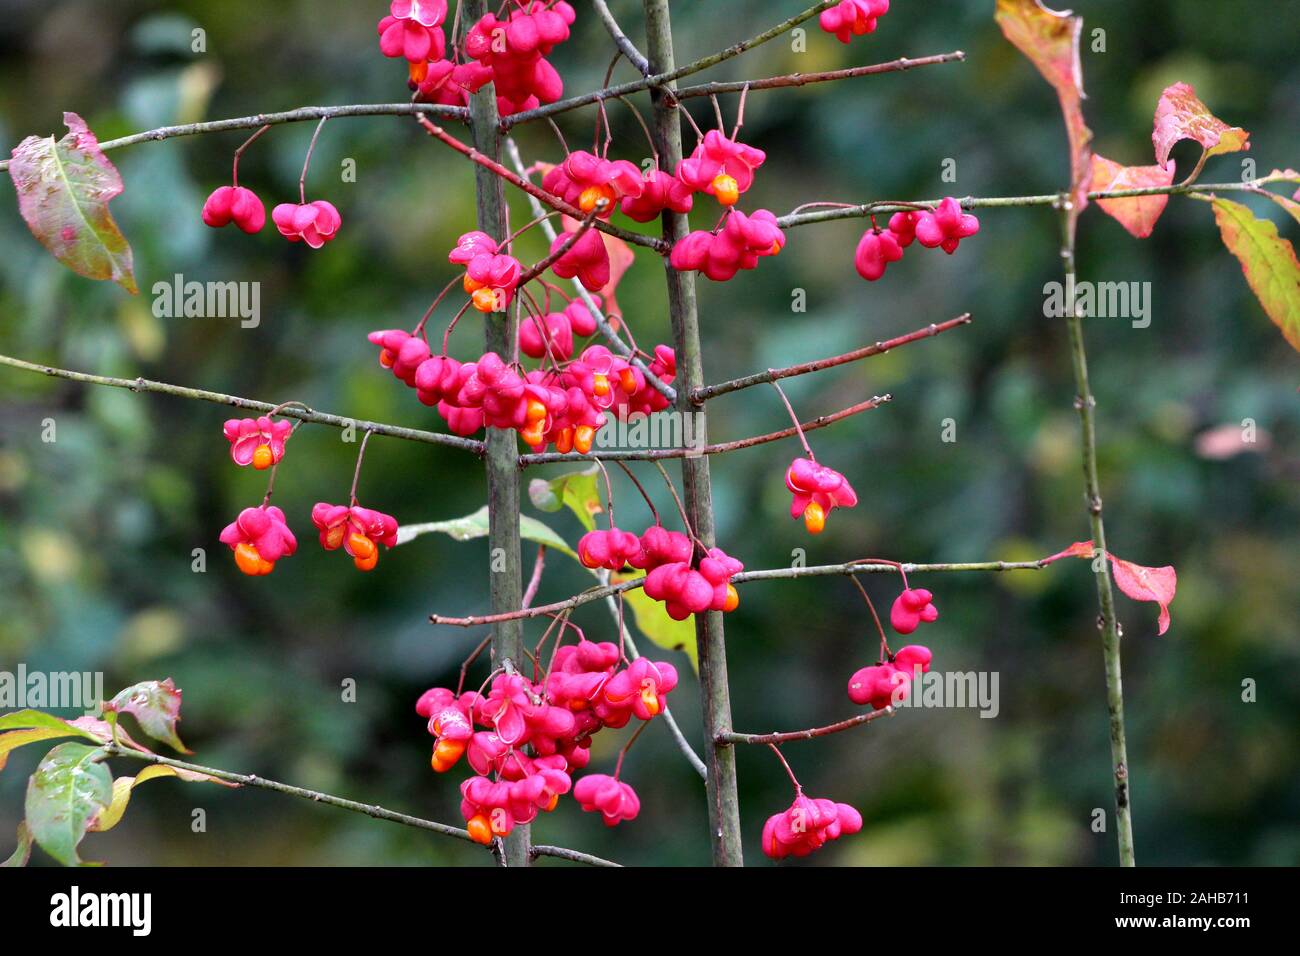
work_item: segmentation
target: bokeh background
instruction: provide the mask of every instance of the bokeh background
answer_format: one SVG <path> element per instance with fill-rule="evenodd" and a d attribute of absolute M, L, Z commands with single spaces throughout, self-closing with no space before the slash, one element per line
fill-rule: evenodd
<path fill-rule="evenodd" d="M 266 580 L 239 576 L 216 535 L 240 508 L 260 501 L 264 477 L 230 464 L 219 406 L 59 382 L 0 367 L 0 668 L 105 671 L 108 689 L 170 675 L 184 691 L 182 734 L 199 759 L 456 823 L 459 774 L 434 776 L 416 696 L 449 680 L 481 633 L 431 628 L 426 615 L 486 609 L 487 544 L 427 535 L 386 555 L 368 576 L 316 546 L 307 516 L 313 502 L 345 497 L 356 450 L 325 426 L 300 429 L 276 487 L 303 545 Z M 1119 598 L 1138 862 L 1150 864 L 1292 864 L 1300 860 L 1297 461 L 1296 357 L 1255 302 L 1203 203 L 1175 198 L 1151 239 L 1139 243 L 1094 208 L 1081 218 L 1079 245 L 1082 278 L 1153 283 L 1152 325 L 1093 319 L 1086 330 L 1098 407 L 1101 471 L 1112 550 L 1138 564 L 1175 564 L 1180 584 L 1169 635 L 1155 637 L 1156 607 Z M 1059 275 L 1056 217 L 1041 208 L 991 211 L 955 257 L 913 250 L 878 283 L 862 283 L 851 266 L 861 220 L 799 228 L 781 256 L 727 284 L 700 283 L 708 379 L 830 354 L 971 310 L 974 325 L 866 362 L 789 382 L 788 394 L 805 418 L 892 391 L 893 404 L 814 434 L 816 452 L 854 481 L 862 501 L 812 540 L 788 516 L 782 471 L 797 451 L 793 440 L 714 460 L 719 539 L 751 568 L 785 566 L 798 546 L 817 564 L 870 554 L 920 562 L 1038 558 L 1087 536 L 1065 325 L 1042 315 L 1043 285 Z M 127 188 L 112 208 L 134 248 L 142 297 L 77 277 L 49 258 L 19 220 L 12 190 L 0 187 L 0 352 L 83 370 L 155 378 L 430 429 L 443 424 L 374 361 L 368 330 L 412 325 L 453 271 L 444 252 L 474 222 L 470 168 L 402 118 L 338 119 L 324 128 L 307 189 L 342 210 L 341 237 L 321 252 L 200 224 L 203 196 L 227 179 L 239 132 L 114 151 Z M 924 636 L 940 669 L 999 671 L 1002 712 L 991 721 L 970 710 L 912 711 L 862 730 L 785 748 L 807 791 L 855 804 L 865 831 L 822 852 L 810 864 L 1113 864 L 1115 835 L 1090 831 L 1093 808 L 1112 809 L 1102 663 L 1088 564 L 1071 560 L 1040 573 L 929 577 L 943 616 Z M 825 69 L 963 49 L 966 63 L 750 96 L 743 135 L 770 155 L 744 205 L 784 212 L 805 201 L 1053 192 L 1066 179 L 1065 140 L 1053 92 L 996 29 L 989 2 L 897 3 L 876 34 L 846 47 L 813 28 L 802 54 L 778 40 L 705 75 L 729 79 Z M 103 139 L 165 124 L 321 104 L 404 99 L 403 66 L 378 54 L 374 27 L 382 2 L 0 2 L 0 146 L 61 130 L 61 110 L 78 110 Z M 1149 163 L 1152 108 L 1165 85 L 1188 80 L 1218 115 L 1249 130 L 1258 171 L 1300 164 L 1300 6 L 1098 0 L 1080 10 L 1105 36 L 1105 52 L 1083 52 L 1088 114 L 1099 152 L 1123 163 Z M 120 864 L 487 864 L 478 848 L 270 793 L 161 782 L 137 790 L 123 825 L 84 844 L 84 856 Z M 791 729 L 849 716 L 845 679 L 875 655 L 872 625 L 849 581 L 830 579 L 748 586 L 727 624 L 735 724 L 746 730 Z M 623 770 L 644 800 L 641 818 L 612 832 L 570 802 L 535 826 L 536 838 L 639 864 L 707 863 L 703 790 L 662 729 L 650 729 Z M 361 482 L 362 500 L 412 523 L 468 514 L 486 495 L 478 463 L 456 452 L 376 437 Z M 674 5 L 680 63 L 750 34 L 802 8 L 795 0 L 713 0 Z M 178 272 L 187 279 L 260 281 L 262 325 L 250 330 L 229 319 L 155 319 L 148 289 Z M 311 123 L 273 128 L 243 159 L 241 178 L 271 204 L 293 196 Z M 770 752 L 749 747 L 738 758 L 748 861 L 753 862 L 764 817 L 789 805 L 789 784 Z M 661 268 L 643 252 L 618 295 L 641 344 L 669 338 Z M 553 56 L 570 93 L 599 85 L 612 45 L 582 2 L 573 38 Z M 787 424 L 775 394 L 756 388 L 713 403 L 713 438 L 741 438 Z M 39 746 L 17 751 L 0 777 L 0 855 L 6 855 Z M 541 599 L 563 597 L 591 579 L 558 554 L 549 560 Z M 614 104 L 615 154 L 640 161 L 645 142 L 628 111 Z M 1211 454 L 1202 435 L 1253 419 L 1261 441 Z M 697 686 L 688 673 L 671 707 L 698 744 Z M 535 125 L 517 136 L 530 160 L 557 160 L 553 133 Z M 592 604 L 575 617 L 597 640 L 613 633 L 605 608 Z M 559 119 L 574 147 L 592 137 L 593 111 Z M 600 737 L 592 768 L 608 772 L 626 731 Z M 456 355 L 479 355 L 479 328 L 467 318 L 452 341 Z M 572 542 L 581 531 L 574 517 L 524 506 Z M 1211 160 L 1205 181 L 1240 178 L 1240 156 Z M 639 3 L 610 3 L 633 38 L 642 36 Z M 619 483 L 621 522 L 642 523 L 644 507 Z M 1268 203 L 1250 202 L 1294 239 L 1296 226 Z M 897 582 L 866 580 L 879 605 L 891 602 Z M 652 471 L 642 476 L 667 515 L 673 507 Z M 207 30 L 207 54 L 189 51 L 193 27 Z M 190 832 L 193 807 L 208 811 L 207 833 Z M 191 572 L 193 548 L 208 549 L 207 573 Z M 56 418 L 57 442 L 41 443 L 40 421 Z M 939 180 L 944 159 L 957 160 L 957 185 Z M 1243 679 L 1258 681 L 1258 702 L 1241 702 Z M 701 126 L 712 120 L 706 100 L 689 104 Z M 807 312 L 791 312 L 793 289 L 807 290 Z M 1173 154 L 1188 169 L 1197 148 L 1185 142 Z M 356 160 L 356 183 L 339 178 L 345 158 Z"/>

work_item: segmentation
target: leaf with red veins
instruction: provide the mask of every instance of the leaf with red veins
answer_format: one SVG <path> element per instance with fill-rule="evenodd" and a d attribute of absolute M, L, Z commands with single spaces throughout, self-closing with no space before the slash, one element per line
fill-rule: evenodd
<path fill-rule="evenodd" d="M 1086 206 L 1093 170 L 1090 147 L 1092 133 L 1084 121 L 1081 104 L 1085 97 L 1079 51 L 1079 41 L 1083 25 L 1082 17 L 1070 15 L 1069 11 L 1057 12 L 1046 7 L 1038 0 L 998 0 L 995 17 L 1005 37 L 1027 57 L 1057 92 L 1068 133 L 1071 165 L 1071 190 L 1074 206 L 1070 213 L 1071 232 L 1078 215 Z"/>
<path fill-rule="evenodd" d="M 191 753 L 182 743 L 175 730 L 176 722 L 180 719 L 181 691 L 176 688 L 172 680 L 168 678 L 162 681 L 147 681 L 129 687 L 120 692 L 110 701 L 104 704 L 104 713 L 131 713 L 148 736 L 163 742 L 184 753 Z"/>
<path fill-rule="evenodd" d="M 1202 101 L 1197 98 L 1193 87 L 1184 83 L 1175 83 L 1163 92 L 1157 105 L 1154 118 L 1153 141 L 1157 162 L 1163 166 L 1167 163 L 1172 146 L 1184 139 L 1193 139 L 1200 143 L 1208 156 L 1249 149 L 1249 133 L 1238 127 L 1231 127 L 1213 115 Z"/>
<path fill-rule="evenodd" d="M 1176 165 L 1171 161 L 1166 169 L 1159 166 L 1123 166 L 1095 153 L 1092 158 L 1092 191 L 1116 191 L 1156 187 L 1166 187 L 1172 184 Z M 1097 203 L 1102 210 L 1120 223 L 1130 234 L 1139 239 L 1149 237 L 1169 200 L 1167 193 L 1147 196 L 1113 199 L 1098 199 Z"/>
<path fill-rule="evenodd" d="M 1224 199 L 1214 199 L 1212 205 L 1223 242 L 1240 263 L 1244 276 L 1269 318 L 1278 326 L 1287 342 L 1300 352 L 1300 263 L 1291 242 L 1279 235 L 1276 225 L 1268 219 L 1259 219 L 1244 205 Z"/>
<path fill-rule="evenodd" d="M 1125 561 L 1110 554 L 1115 582 L 1122 592 L 1134 600 L 1156 602 L 1159 606 L 1158 635 L 1165 635 L 1170 625 L 1170 614 L 1168 606 L 1174 599 L 1177 585 L 1176 571 L 1172 565 L 1155 568 L 1142 566 Z"/>
<path fill-rule="evenodd" d="M 107 204 L 124 190 L 120 174 L 99 148 L 96 137 L 79 115 L 66 111 L 64 121 L 70 131 L 62 138 L 29 136 L 13 149 L 9 172 L 17 191 L 19 210 L 34 236 L 60 261 L 80 275 L 94 279 L 111 279 L 133 294 L 137 294 L 131 248 L 113 218 Z"/>

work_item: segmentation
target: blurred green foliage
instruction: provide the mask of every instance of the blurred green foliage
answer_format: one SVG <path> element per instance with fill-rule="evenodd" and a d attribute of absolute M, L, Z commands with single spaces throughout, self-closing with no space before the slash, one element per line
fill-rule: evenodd
<path fill-rule="evenodd" d="M 425 687 L 449 681 L 480 634 L 430 628 L 426 615 L 486 609 L 487 545 L 427 535 L 385 556 L 371 575 L 316 547 L 306 516 L 313 502 L 345 497 L 356 450 L 330 428 L 300 429 L 275 489 L 303 544 L 268 580 L 240 577 L 215 536 L 240 508 L 261 500 L 263 477 L 230 464 L 218 406 L 69 384 L 0 369 L 0 667 L 107 671 L 107 688 L 170 675 L 185 692 L 183 735 L 202 760 L 455 822 L 459 776 L 428 771 L 429 738 L 411 705 Z M 1176 566 L 1181 580 L 1169 636 L 1155 638 L 1155 607 L 1120 599 L 1138 861 L 1149 864 L 1294 863 L 1300 860 L 1297 587 L 1297 359 L 1257 306 L 1202 203 L 1175 198 L 1151 239 L 1139 243 L 1094 209 L 1080 222 L 1081 277 L 1154 283 L 1154 319 L 1148 330 L 1104 318 L 1087 323 L 1111 548 L 1127 560 Z M 811 417 L 889 390 L 892 404 L 814 435 L 818 456 L 851 477 L 863 500 L 812 540 L 788 516 L 782 476 L 795 444 L 752 449 L 713 463 L 720 540 L 752 568 L 787 565 L 798 547 L 816 564 L 872 554 L 913 561 L 1041 557 L 1087 536 L 1065 327 L 1041 315 L 1042 285 L 1058 277 L 1056 220 L 1046 209 L 992 210 L 955 257 L 913 251 L 878 284 L 861 283 L 850 262 L 860 220 L 792 231 L 783 255 L 725 285 L 701 284 L 708 379 L 830 354 L 970 310 L 976 324 L 877 359 L 788 383 L 795 407 Z M 322 252 L 200 224 L 202 197 L 226 178 L 240 132 L 113 152 L 128 188 L 112 209 L 134 247 L 142 297 L 77 278 L 49 258 L 23 227 L 10 189 L 0 189 L 0 352 L 104 374 L 150 377 L 430 429 L 443 424 L 376 364 L 366 331 L 412 325 L 452 272 L 444 252 L 474 222 L 471 170 L 406 120 L 370 117 L 326 124 L 307 189 L 341 208 L 341 237 Z M 1102 667 L 1092 582 L 1084 562 L 1064 562 L 1038 574 L 927 579 L 943 615 L 925 636 L 940 669 L 1000 671 L 1001 715 L 982 721 L 974 710 L 913 711 L 856 732 L 785 748 L 808 791 L 857 805 L 866 829 L 814 858 L 818 864 L 1099 864 L 1115 860 L 1113 835 L 1090 832 L 1093 807 L 1111 808 Z M 966 63 L 750 96 L 743 136 L 770 153 L 746 204 L 783 212 L 805 201 L 1052 192 L 1066 177 L 1064 134 L 1052 92 L 995 28 L 990 2 L 897 3 L 876 34 L 845 47 L 813 28 L 803 54 L 777 40 L 708 74 L 728 79 L 831 68 L 964 49 Z M 61 110 L 78 110 L 103 139 L 162 124 L 321 104 L 405 99 L 403 68 L 376 51 L 377 2 L 10 2 L 0 5 L 0 146 L 61 130 Z M 1098 151 L 1122 163 L 1151 163 L 1150 116 L 1163 86 L 1185 79 L 1221 118 L 1249 129 L 1258 170 L 1300 165 L 1299 4 L 1286 0 L 1255 16 L 1246 3 L 1103 0 L 1087 4 L 1085 40 L 1102 27 L 1107 51 L 1084 50 L 1086 109 Z M 118 863 L 488 863 L 476 848 L 269 794 L 161 783 L 138 790 L 122 826 L 86 841 L 85 857 Z M 736 726 L 746 730 L 790 729 L 847 716 L 846 677 L 875 654 L 870 621 L 848 581 L 826 579 L 747 586 L 727 624 Z M 537 838 L 643 864 L 704 864 L 708 857 L 702 790 L 664 732 L 644 735 L 624 769 L 645 802 L 640 820 L 611 832 L 569 803 L 536 826 Z M 362 501 L 415 523 L 469 514 L 485 500 L 480 465 L 456 452 L 376 438 L 360 486 Z M 174 276 L 261 282 L 262 324 L 254 330 L 223 319 L 154 319 L 147 290 Z M 791 14 L 803 0 L 714 0 L 673 5 L 682 63 Z M 275 128 L 243 158 L 240 178 L 271 204 L 293 196 L 311 124 Z M 789 782 L 768 752 L 740 753 L 743 823 L 752 862 L 764 817 L 789 804 Z M 661 269 L 643 252 L 618 295 L 642 345 L 668 338 Z M 570 92 L 599 85 L 611 44 L 582 0 L 574 36 L 554 57 Z M 714 439 L 740 438 L 786 424 L 777 396 L 755 388 L 711 405 Z M 1200 431 L 1250 418 L 1270 437 L 1250 453 L 1212 461 L 1195 452 Z M 5 855 L 38 748 L 28 748 L 0 776 L 0 855 Z M 624 106 L 611 104 L 616 154 L 640 161 L 645 139 Z M 560 598 L 591 580 L 558 555 L 548 566 L 541 597 Z M 692 741 L 700 736 L 695 685 L 688 677 L 671 702 Z M 542 125 L 518 134 L 529 160 L 557 160 L 554 135 Z M 605 608 L 593 604 L 575 618 L 597 640 L 613 633 Z M 592 136 L 593 111 L 559 119 L 574 146 Z M 615 478 L 622 523 L 646 518 L 630 486 Z M 452 341 L 457 355 L 478 354 L 477 327 L 466 319 Z M 581 529 L 569 512 L 543 515 L 523 505 L 572 541 Z M 1207 181 L 1240 177 L 1240 156 L 1211 160 Z M 632 37 L 641 36 L 639 3 L 610 3 Z M 606 770 L 624 734 L 599 738 L 593 766 Z M 667 516 L 674 509 L 653 472 L 642 476 Z M 868 589 L 887 606 L 897 582 L 872 577 Z M 208 810 L 207 834 L 189 830 L 194 806 Z M 1241 703 L 1242 679 L 1258 680 L 1258 703 Z M 207 54 L 189 51 L 193 27 L 206 29 Z M 191 572 L 192 548 L 207 548 L 207 573 Z M 957 159 L 957 185 L 939 180 L 947 157 Z M 807 313 L 791 312 L 792 290 L 807 290 Z M 689 104 L 701 126 L 712 122 L 707 101 Z M 1294 240 L 1295 224 L 1254 200 Z M 40 441 L 44 418 L 56 419 L 57 442 Z M 340 180 L 343 159 L 356 160 L 356 184 Z M 1174 155 L 1188 169 L 1196 147 L 1183 143 Z M 956 422 L 956 443 L 940 441 L 944 419 Z M 357 681 L 356 703 L 340 699 L 345 680 Z"/>

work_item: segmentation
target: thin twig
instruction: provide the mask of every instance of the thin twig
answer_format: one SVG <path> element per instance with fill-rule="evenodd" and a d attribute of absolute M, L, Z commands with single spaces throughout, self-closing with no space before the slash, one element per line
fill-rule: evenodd
<path fill-rule="evenodd" d="M 685 87 L 676 90 L 675 95 L 679 100 L 696 97 L 710 96 L 754 90 L 795 87 L 818 83 L 893 72 L 900 72 L 915 68 L 961 61 L 966 58 L 963 51 L 953 52 L 910 59 L 905 57 L 884 63 L 830 71 L 807 73 L 795 73 L 757 79 L 726 82 L 714 82 Z"/>
<path fill-rule="evenodd" d="M 529 855 L 534 860 L 545 856 L 598 867 L 613 867 L 622 868 L 620 864 L 589 854 L 565 848 L 547 845 L 535 845 L 530 848 Z"/>
<path fill-rule="evenodd" d="M 565 214 L 576 220 L 583 220 L 586 214 L 573 205 L 535 185 L 484 154 L 448 133 L 423 115 L 416 115 L 417 122 L 433 137 L 500 178 L 556 210 Z M 593 225 L 600 231 L 629 243 L 651 249 L 662 254 L 667 254 L 669 247 L 663 240 L 617 227 L 597 218 Z"/>
<path fill-rule="evenodd" d="M 691 396 L 692 402 L 698 404 L 723 394 L 776 380 L 819 371 L 884 353 L 913 342 L 932 337 L 954 328 L 968 324 L 972 321 L 969 312 L 958 317 L 917 330 L 895 338 L 831 357 L 778 369 L 771 369 L 695 390 Z"/>
<path fill-rule="evenodd" d="M 868 573 L 898 573 L 900 569 L 912 574 L 958 572 L 1004 572 L 1018 570 L 1041 570 L 1046 566 L 1041 561 L 1019 562 L 992 561 L 988 562 L 913 564 L 850 563 L 831 565 L 781 568 L 742 572 L 731 577 L 731 584 L 741 584 L 754 581 Z M 430 620 L 432 624 L 462 627 L 484 626 L 504 621 L 530 618 L 556 613 L 644 586 L 645 577 L 641 576 L 634 579 L 588 589 L 563 600 L 542 606 L 495 614 L 466 617 L 454 617 L 432 614 Z"/>
<path fill-rule="evenodd" d="M 126 389 L 135 392 L 150 392 L 203 401 L 264 413 L 277 409 L 276 405 L 232 395 L 170 384 L 141 378 L 125 379 L 78 372 L 40 364 L 0 355 L 0 364 L 57 378 L 78 382 Z M 313 410 L 304 406 L 300 408 L 284 407 L 278 414 L 311 423 L 341 428 L 355 428 L 381 435 L 430 444 L 444 445 L 468 451 L 481 457 L 484 452 L 483 443 L 476 440 L 347 417 Z"/>
<path fill-rule="evenodd" d="M 377 805 L 368 804 L 271 780 L 255 775 L 237 773 L 208 767 L 129 749 L 110 743 L 103 748 L 111 756 L 128 757 L 150 763 L 201 774 L 238 785 L 264 789 L 364 814 L 373 818 L 386 820 L 468 841 L 472 840 L 467 830 L 389 810 Z"/>
<path fill-rule="evenodd" d="M 596 460 L 657 461 L 721 454 L 783 439 L 797 434 L 796 428 L 793 426 L 770 433 L 729 442 L 687 448 L 624 450 L 594 450 L 586 454 L 549 452 L 524 454 L 519 457 L 520 467 L 557 462 L 579 462 Z M 871 398 L 848 408 L 801 423 L 803 432 L 819 429 L 856 414 L 879 407 L 892 399 L 892 395 L 887 394 Z"/>
<path fill-rule="evenodd" d="M 504 132 L 520 124 L 596 103 L 625 94 L 663 86 L 673 81 L 709 68 L 774 39 L 839 2 L 839 0 L 822 0 L 802 12 L 757 35 L 680 67 L 636 80 L 591 92 L 502 118 L 501 125 Z"/>
<path fill-rule="evenodd" d="M 895 712 L 891 705 L 882 709 L 863 714 L 829 725 L 797 731 L 762 734 L 752 734 L 733 732 L 718 735 L 718 743 L 740 744 L 774 745 L 786 742 L 811 739 L 847 730 L 870 722 L 878 718 L 892 716 Z"/>
<path fill-rule="evenodd" d="M 101 142 L 99 148 L 106 151 L 146 142 L 153 142 L 179 137 L 255 128 L 265 126 L 342 117 L 427 115 L 444 119 L 465 121 L 469 118 L 467 108 L 421 103 L 404 102 L 381 104 L 357 104 L 333 106 L 309 106 L 287 111 L 161 127 Z M 2 160 L 0 164 L 0 172 L 8 167 L 10 160 Z"/>
<path fill-rule="evenodd" d="M 527 608 L 535 597 L 539 589 L 545 564 L 546 545 L 539 545 L 537 554 L 530 580 L 524 592 L 521 606 Z"/>
<path fill-rule="evenodd" d="M 648 76 L 649 68 L 647 59 L 635 46 L 623 31 L 610 11 L 605 0 L 591 0 L 593 8 L 621 52 L 643 76 Z"/>
<path fill-rule="evenodd" d="M 919 207 L 934 207 L 941 199 L 905 201 L 883 200 L 805 213 L 788 214 L 775 220 L 781 229 L 822 222 L 913 210 Z M 1176 195 L 1197 192 L 1254 192 L 1262 185 L 1287 180 L 1285 176 L 1270 175 L 1246 182 L 1162 186 L 1091 192 L 1087 195 L 1090 200 L 1120 199 L 1157 195 Z M 1037 206 L 1056 206 L 1060 201 L 1059 193 L 1007 197 L 968 197 L 958 200 L 963 209 L 1001 208 Z"/>

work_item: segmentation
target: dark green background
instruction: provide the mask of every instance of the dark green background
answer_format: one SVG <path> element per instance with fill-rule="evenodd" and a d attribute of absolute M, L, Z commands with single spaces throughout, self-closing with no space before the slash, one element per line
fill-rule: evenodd
<path fill-rule="evenodd" d="M 0 667 L 106 671 L 109 688 L 171 675 L 185 691 L 183 735 L 200 759 L 457 823 L 459 773 L 436 778 L 427 767 L 430 739 L 411 705 L 426 686 L 447 682 L 479 634 L 430 628 L 426 615 L 486 609 L 486 545 L 428 537 L 386 555 L 369 576 L 317 547 L 307 516 L 313 501 L 345 497 L 356 449 L 326 427 L 305 427 L 294 440 L 276 489 L 303 546 L 267 580 L 241 577 L 215 536 L 239 509 L 261 500 L 263 479 L 230 463 L 218 406 L 55 382 L 0 367 Z M 1151 328 L 1108 318 L 1087 322 L 1109 536 L 1118 555 L 1146 565 L 1175 564 L 1181 581 L 1168 636 L 1155 637 L 1156 607 L 1120 598 L 1137 857 L 1144 864 L 1290 864 L 1300 859 L 1296 594 L 1296 358 L 1254 300 L 1202 202 L 1174 199 L 1151 239 L 1139 242 L 1093 208 L 1079 224 L 1082 278 L 1153 283 Z M 792 230 L 784 254 L 727 284 L 700 284 L 708 379 L 838 352 L 970 310 L 976 324 L 877 359 L 789 383 L 790 398 L 807 418 L 889 390 L 893 404 L 814 435 L 818 457 L 851 477 L 862 501 L 812 540 L 788 516 L 782 477 L 793 441 L 714 460 L 719 540 L 751 568 L 787 565 L 796 546 L 818 564 L 869 554 L 917 562 L 1041 557 L 1087 536 L 1065 326 L 1042 315 L 1043 284 L 1059 277 L 1056 218 L 1044 208 L 988 211 L 955 257 L 915 248 L 877 284 L 861 282 L 850 261 L 861 220 Z M 226 179 L 240 133 L 138 146 L 111 154 L 127 184 L 112 210 L 133 244 L 142 297 L 76 277 L 46 256 L 19 219 L 11 190 L 0 188 L 0 352 L 100 373 L 156 378 L 431 429 L 443 424 L 375 363 L 368 330 L 411 325 L 454 271 L 444 253 L 474 221 L 470 168 L 402 118 L 341 119 L 326 126 L 307 188 L 342 211 L 341 236 L 322 252 L 200 224 L 202 198 Z M 928 577 L 943 616 L 923 634 L 941 669 L 999 671 L 1002 715 L 983 721 L 971 710 L 912 711 L 853 733 L 785 748 L 808 790 L 858 806 L 866 828 L 813 858 L 820 864 L 1112 864 L 1115 835 L 1090 832 L 1093 808 L 1111 808 L 1102 664 L 1092 579 L 1083 561 L 1037 573 Z M 723 79 L 825 69 L 965 49 L 966 63 L 750 96 L 743 138 L 770 151 L 744 206 L 785 212 L 804 201 L 1050 193 L 1066 180 L 1065 140 L 1053 92 L 994 26 L 991 2 L 897 3 L 876 34 L 845 47 L 813 27 L 802 55 L 782 39 L 707 74 Z M 0 3 L 0 146 L 60 130 L 61 110 L 78 110 L 103 139 L 162 124 L 310 105 L 404 99 L 403 66 L 378 54 L 374 25 L 383 3 L 212 3 Z M 1250 130 L 1257 170 L 1300 165 L 1297 3 L 1109 1 L 1080 4 L 1088 27 L 1105 29 L 1106 53 L 1084 52 L 1087 112 L 1099 152 L 1123 163 L 1151 163 L 1150 119 L 1161 88 L 1187 80 L 1218 115 Z M 160 782 L 140 789 L 116 831 L 86 839 L 85 857 L 129 863 L 487 863 L 468 845 L 267 793 Z M 824 723 L 853 713 L 844 682 L 875 654 L 869 618 L 846 580 L 750 584 L 727 624 L 736 726 L 755 731 Z M 633 863 L 698 864 L 708 861 L 702 790 L 661 729 L 650 729 L 623 771 L 644 800 L 641 818 L 612 832 L 568 801 L 536 826 L 536 837 Z M 376 438 L 360 485 L 363 501 L 413 523 L 469 513 L 485 500 L 480 466 L 458 452 Z M 153 319 L 148 289 L 179 271 L 188 279 L 261 281 L 263 325 L 250 331 L 227 319 Z M 800 0 L 676 2 L 679 63 L 756 32 L 800 9 Z M 245 157 L 242 180 L 271 204 L 293 197 L 310 123 L 273 129 Z M 789 785 L 771 753 L 749 748 L 739 754 L 743 828 L 752 863 L 764 817 L 789 805 Z M 572 40 L 553 57 L 570 93 L 598 85 L 612 45 L 583 0 Z M 642 345 L 668 337 L 661 269 L 644 251 L 619 296 Z M 785 414 L 771 389 L 752 389 L 712 404 L 714 438 L 735 438 L 783 427 Z M 1197 433 L 1251 418 L 1272 440 L 1227 461 L 1197 455 Z M 0 857 L 7 849 L 39 747 L 17 752 L 0 778 Z M 551 558 L 541 597 L 555 600 L 589 581 L 573 563 Z M 615 154 L 640 161 L 645 142 L 624 107 L 614 104 Z M 688 674 L 671 702 L 693 740 L 699 737 L 696 684 Z M 528 158 L 557 160 L 553 134 L 533 125 L 518 136 Z M 575 147 L 592 136 L 590 108 L 559 120 Z M 463 359 L 478 355 L 479 325 L 467 318 L 452 346 Z M 624 731 L 601 736 L 592 768 L 608 772 Z M 607 612 L 595 604 L 577 616 L 595 639 L 611 633 Z M 1206 181 L 1240 179 L 1240 156 L 1212 159 Z M 639 3 L 611 2 L 632 37 L 641 37 Z M 642 524 L 642 505 L 620 484 L 620 520 Z M 577 521 L 524 508 L 575 540 Z M 887 606 L 897 583 L 873 577 L 870 592 Z M 192 26 L 207 29 L 208 54 L 188 52 Z M 190 833 L 190 808 L 207 809 L 208 833 Z M 208 573 L 190 572 L 192 548 L 208 548 Z M 946 157 L 958 160 L 955 187 L 938 178 Z M 339 182 L 343 158 L 356 159 L 357 183 Z M 1244 678 L 1258 681 L 1258 703 L 1240 702 Z M 807 290 L 808 312 L 790 312 L 792 289 Z M 1254 200 L 1293 239 L 1295 222 Z M 358 703 L 339 701 L 344 679 L 358 681 Z M 54 445 L 38 438 L 45 417 L 58 421 Z M 1187 170 L 1197 147 L 1183 143 L 1173 154 Z M 648 471 L 661 510 L 672 506 Z M 959 440 L 939 440 L 949 417 Z M 708 125 L 706 100 L 690 107 Z"/>

